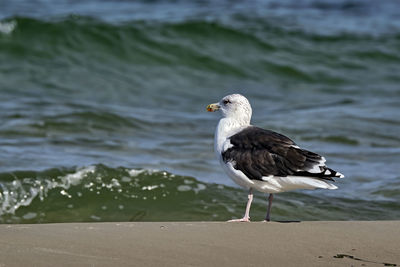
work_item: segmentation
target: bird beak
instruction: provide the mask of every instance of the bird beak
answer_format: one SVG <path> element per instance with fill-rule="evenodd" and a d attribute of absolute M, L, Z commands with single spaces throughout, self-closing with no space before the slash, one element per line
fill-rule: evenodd
<path fill-rule="evenodd" d="M 207 109 L 208 112 L 214 112 L 220 109 L 220 107 L 218 103 L 212 103 L 214 104 L 209 104 L 206 109 Z"/>

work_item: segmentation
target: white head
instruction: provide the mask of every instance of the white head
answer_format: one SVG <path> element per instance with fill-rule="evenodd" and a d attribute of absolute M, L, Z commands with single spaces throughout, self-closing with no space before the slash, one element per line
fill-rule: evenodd
<path fill-rule="evenodd" d="M 221 99 L 219 103 L 211 104 L 207 106 L 207 111 L 212 112 L 219 110 L 221 110 L 224 117 L 233 119 L 240 122 L 244 125 L 249 125 L 251 119 L 252 113 L 252 109 L 250 104 L 248 100 L 243 96 L 239 94 L 232 94 L 226 96 Z"/>

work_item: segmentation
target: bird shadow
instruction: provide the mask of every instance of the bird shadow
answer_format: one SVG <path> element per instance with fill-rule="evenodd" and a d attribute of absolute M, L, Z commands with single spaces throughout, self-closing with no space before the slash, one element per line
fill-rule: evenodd
<path fill-rule="evenodd" d="M 282 223 L 300 223 L 301 221 L 294 220 L 290 220 L 288 221 L 275 221 L 273 222 Z"/>

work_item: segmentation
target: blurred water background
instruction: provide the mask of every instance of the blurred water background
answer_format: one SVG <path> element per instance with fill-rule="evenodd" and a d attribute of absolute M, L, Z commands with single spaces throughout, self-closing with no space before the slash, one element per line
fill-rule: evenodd
<path fill-rule="evenodd" d="M 243 93 L 253 105 L 253 124 L 289 135 L 299 146 L 325 155 L 329 166 L 345 174 L 346 178 L 336 182 L 340 190 L 322 191 L 298 191 L 276 195 L 272 212 L 272 220 L 365 220 L 400 219 L 400 2 L 396 0 L 374 1 L 333 0 L 185 1 L 62 0 L 0 1 L 0 223 L 29 223 L 91 221 L 225 220 L 242 215 L 247 197 L 245 191 L 235 185 L 222 171 L 213 153 L 213 136 L 219 115 L 205 112 L 205 106 L 230 93 Z M 253 220 L 262 220 L 266 209 L 266 197 L 258 193 L 251 214 Z"/>

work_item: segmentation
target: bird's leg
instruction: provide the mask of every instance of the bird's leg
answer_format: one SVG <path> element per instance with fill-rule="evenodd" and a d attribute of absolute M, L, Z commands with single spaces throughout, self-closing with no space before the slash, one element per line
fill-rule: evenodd
<path fill-rule="evenodd" d="M 273 198 L 273 194 L 271 193 L 268 198 L 269 203 L 268 204 L 267 214 L 265 220 L 266 221 L 268 221 L 269 223 L 270 219 L 270 214 Z"/>
<path fill-rule="evenodd" d="M 253 199 L 253 195 L 251 187 L 249 190 L 248 198 L 248 202 L 247 202 L 245 214 L 243 218 L 241 219 L 237 219 L 227 221 L 229 222 L 250 222 L 250 218 L 249 214 L 251 205 Z"/>

